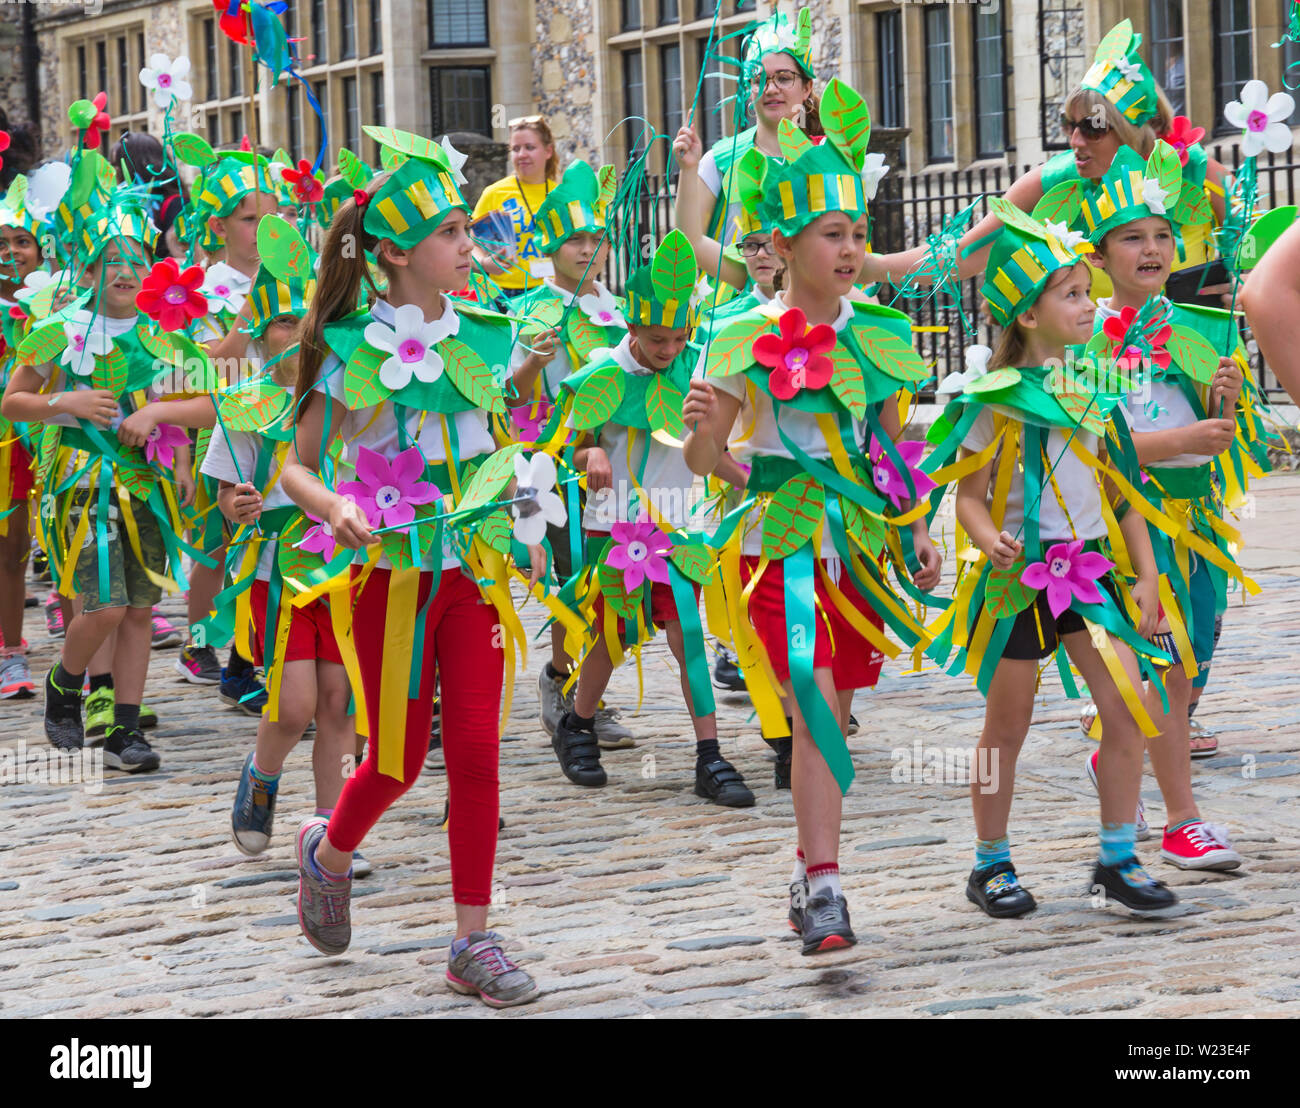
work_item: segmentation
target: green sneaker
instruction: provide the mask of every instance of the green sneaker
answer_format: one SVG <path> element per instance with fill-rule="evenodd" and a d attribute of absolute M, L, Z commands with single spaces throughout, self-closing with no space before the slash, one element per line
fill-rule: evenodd
<path fill-rule="evenodd" d="M 139 722 L 139 728 L 142 730 L 156 728 L 158 723 L 158 717 L 156 711 L 150 707 L 142 704 L 140 707 Z"/>
<path fill-rule="evenodd" d="M 113 688 L 105 687 L 90 692 L 84 701 L 85 721 L 85 734 L 87 738 L 104 736 L 109 726 L 114 723 L 115 693 Z"/>

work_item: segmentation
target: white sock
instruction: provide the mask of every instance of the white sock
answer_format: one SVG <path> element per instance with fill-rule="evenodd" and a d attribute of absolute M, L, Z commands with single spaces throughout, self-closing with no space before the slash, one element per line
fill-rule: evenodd
<path fill-rule="evenodd" d="M 832 899 L 842 895 L 838 865 L 815 866 L 817 873 L 809 871 L 808 876 L 810 888 L 810 893 L 812 897 L 824 896 Z"/>
<path fill-rule="evenodd" d="M 804 881 L 806 878 L 806 862 L 805 858 L 801 852 L 797 852 L 794 866 L 791 873 L 790 884 Z"/>

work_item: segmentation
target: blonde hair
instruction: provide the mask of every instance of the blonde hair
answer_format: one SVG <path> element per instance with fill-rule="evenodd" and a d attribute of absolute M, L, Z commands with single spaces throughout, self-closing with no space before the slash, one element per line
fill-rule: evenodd
<path fill-rule="evenodd" d="M 1026 350 L 1026 342 L 1024 332 L 1018 319 L 1013 319 L 1001 332 L 993 349 L 993 353 L 989 363 L 989 371 L 1004 368 L 1018 368 L 1024 361 Z"/>
<path fill-rule="evenodd" d="M 547 180 L 557 180 L 559 175 L 559 156 L 550 127 L 543 116 L 529 117 L 528 121 L 517 123 L 511 127 L 511 136 L 525 130 L 532 131 L 543 145 L 551 147 L 552 152 L 545 165 L 545 176 Z"/>
<path fill-rule="evenodd" d="M 1145 158 L 1150 156 L 1158 136 L 1168 131 L 1175 115 L 1164 91 L 1157 85 L 1157 111 L 1152 120 L 1140 126 L 1127 119 L 1109 99 L 1094 90 L 1080 87 L 1074 88 L 1063 103 L 1062 110 L 1068 118 L 1093 115 L 1098 108 L 1102 109 L 1110 128 L 1115 131 L 1123 143 Z"/>

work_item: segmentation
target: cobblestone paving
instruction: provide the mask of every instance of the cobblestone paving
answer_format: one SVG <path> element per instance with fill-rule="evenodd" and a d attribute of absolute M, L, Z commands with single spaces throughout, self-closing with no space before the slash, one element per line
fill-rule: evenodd
<path fill-rule="evenodd" d="M 449 991 L 442 977 L 453 922 L 446 837 L 438 825 L 445 784 L 438 758 L 364 843 L 376 872 L 355 885 L 353 949 L 338 959 L 317 955 L 298 934 L 291 831 L 310 810 L 310 746 L 304 742 L 287 762 L 276 839 L 262 859 L 244 859 L 229 841 L 229 811 L 237 771 L 254 738 L 255 722 L 220 706 L 214 690 L 185 685 L 170 671 L 175 649 L 156 653 L 146 697 L 163 719 L 154 739 L 162 770 L 137 779 L 107 771 L 101 791 L 29 781 L 0 787 L 0 1016 L 459 1015 L 494 1018 L 753 1015 L 1030 1016 L 1117 1014 L 1127 1016 L 1300 1015 L 1300 936 L 1296 924 L 1300 839 L 1299 687 L 1292 676 L 1300 597 L 1300 476 L 1286 474 L 1264 482 L 1245 532 L 1264 596 L 1229 611 L 1215 675 L 1199 716 L 1220 734 L 1221 753 L 1193 770 L 1204 816 L 1230 826 L 1246 863 L 1233 874 L 1188 874 L 1157 861 L 1162 802 L 1149 774 L 1143 791 L 1155 837 L 1139 849 L 1155 874 L 1179 890 L 1183 911 L 1173 919 L 1140 922 L 1091 905 L 1086 888 L 1095 854 L 1096 800 L 1082 770 L 1090 748 L 1053 672 L 1045 681 L 1020 767 L 1011 834 L 1018 868 L 1042 905 L 1029 919 L 991 922 L 963 898 L 973 830 L 964 786 L 893 779 L 909 746 L 972 747 L 984 705 L 972 686 L 938 672 L 906 677 L 897 663 L 854 706 L 863 728 L 850 742 L 859 777 L 844 806 L 843 878 L 860 944 L 846 952 L 804 959 L 783 918 L 794 827 L 789 793 L 773 792 L 771 765 L 743 697 L 720 698 L 722 746 L 759 795 L 753 810 L 718 810 L 693 796 L 691 734 L 665 648 L 646 652 L 646 693 L 637 712 L 635 670 L 618 673 L 610 695 L 641 738 L 638 749 L 605 753 L 610 785 L 585 791 L 565 782 L 536 719 L 534 651 L 502 749 L 502 832 L 492 922 L 544 989 L 537 1004 L 498 1014 Z M 39 700 L 0 704 L 1 747 L 43 749 Z M 26 625 L 38 680 L 56 655 L 36 609 Z M 179 600 L 164 609 L 183 621 Z"/>

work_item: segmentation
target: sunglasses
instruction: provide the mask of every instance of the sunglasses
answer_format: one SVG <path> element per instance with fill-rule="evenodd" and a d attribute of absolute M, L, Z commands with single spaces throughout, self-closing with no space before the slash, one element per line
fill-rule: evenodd
<path fill-rule="evenodd" d="M 513 118 L 507 121 L 507 126 L 513 128 L 517 126 L 535 124 L 543 122 L 545 116 L 538 114 Z"/>
<path fill-rule="evenodd" d="M 1061 125 L 1067 138 L 1072 135 L 1075 129 L 1079 129 L 1085 140 L 1094 140 L 1105 136 L 1109 130 L 1109 123 L 1098 125 L 1088 119 L 1073 120 L 1062 114 Z"/>

